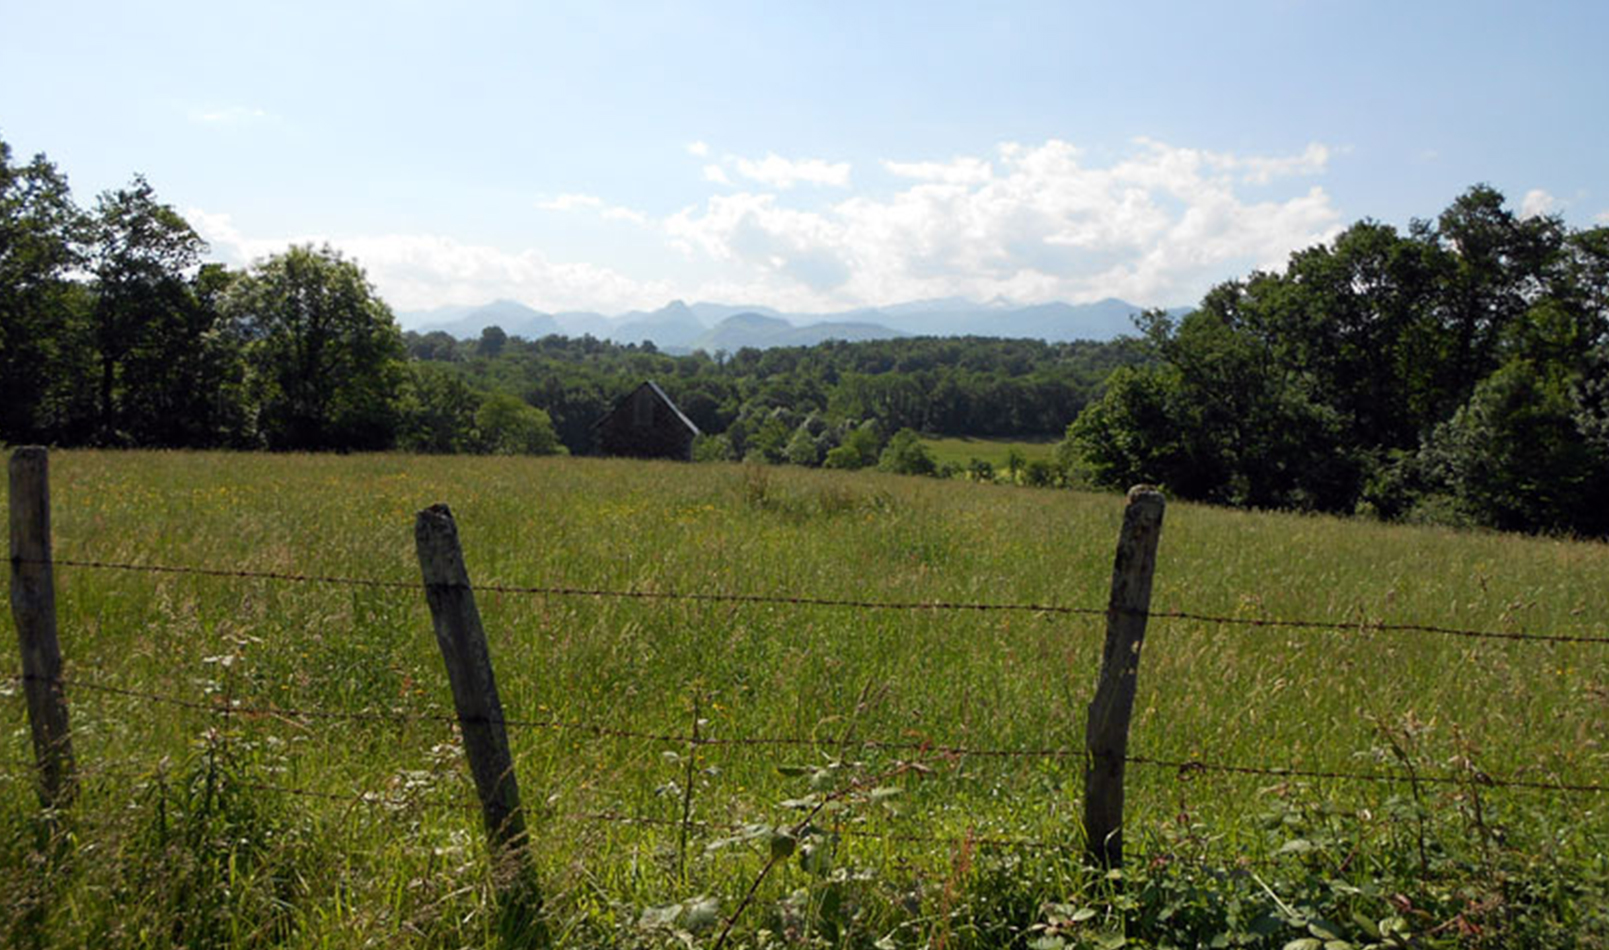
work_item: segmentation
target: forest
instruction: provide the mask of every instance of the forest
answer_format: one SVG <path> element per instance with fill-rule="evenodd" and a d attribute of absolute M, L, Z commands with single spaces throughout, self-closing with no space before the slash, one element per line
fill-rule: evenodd
<path fill-rule="evenodd" d="M 1609 509 L 1596 502 L 1609 491 L 1609 226 L 1573 231 L 1554 215 L 1517 216 L 1494 188 L 1473 186 L 1437 217 L 1398 228 L 1363 219 L 1328 243 L 1293 252 L 1285 268 L 1222 282 L 1187 316 L 1146 313 L 1133 336 L 1103 343 L 930 337 L 671 356 L 653 347 L 553 336 L 528 341 L 489 326 L 476 340 L 403 332 L 359 265 L 329 247 L 294 246 L 237 270 L 205 261 L 206 242 L 142 177 L 79 208 L 62 173 L 42 154 L 22 164 L 0 140 L 0 442 L 75 446 L 537 454 L 593 452 L 592 424 L 642 379 L 655 379 L 702 430 L 696 458 L 995 478 L 986 468 L 940 470 L 916 436 L 1065 436 L 1051 461 L 1013 482 L 1110 488 L 1153 482 L 1178 497 L 1234 506 L 1293 509 L 1595 536 L 1609 535 Z"/>

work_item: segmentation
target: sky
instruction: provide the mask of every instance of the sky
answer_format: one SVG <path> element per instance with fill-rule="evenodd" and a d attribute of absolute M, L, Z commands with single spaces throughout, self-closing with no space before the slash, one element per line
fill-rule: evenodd
<path fill-rule="evenodd" d="M 1601 2 L 1072 2 L 551 3 L 401 2 L 150 3 L 0 0 L 0 136 L 20 160 L 42 151 L 68 176 L 80 205 L 140 174 L 209 241 L 212 258 L 240 267 L 299 242 L 327 243 L 358 263 L 396 311 L 512 299 L 546 312 L 654 309 L 675 298 L 821 313 L 934 298 L 1077 303 L 1115 296 L 1141 306 L 1188 306 L 1213 285 L 1281 262 L 1364 217 L 1399 226 L 1435 215 L 1476 182 L 1499 188 L 1517 214 L 1557 213 L 1573 228 L 1609 224 L 1609 5 Z"/>

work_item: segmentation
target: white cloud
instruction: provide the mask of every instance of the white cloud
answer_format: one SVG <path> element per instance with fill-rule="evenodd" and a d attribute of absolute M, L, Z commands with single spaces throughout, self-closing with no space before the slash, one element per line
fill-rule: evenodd
<path fill-rule="evenodd" d="M 1519 214 L 1520 219 L 1527 219 L 1544 215 L 1555 213 L 1562 209 L 1562 204 L 1559 199 L 1542 189 L 1530 189 L 1522 199 Z"/>
<path fill-rule="evenodd" d="M 948 296 L 1033 302 L 1121 297 L 1143 306 L 1189 304 L 1213 285 L 1256 268 L 1280 268 L 1292 251 L 1328 240 L 1341 229 L 1341 216 L 1322 186 L 1298 179 L 1323 173 L 1333 152 L 1320 144 L 1287 156 L 1216 153 L 1140 139 L 1117 160 L 1095 163 L 1070 142 L 1052 140 L 1036 145 L 1005 143 L 982 155 L 881 163 L 895 182 L 892 190 L 855 192 L 824 204 L 819 193 L 799 197 L 785 189 L 801 181 L 849 184 L 849 166 L 769 157 L 753 164 L 730 156 L 704 168 L 705 180 L 727 187 L 664 219 L 613 206 L 600 196 L 567 193 L 541 202 L 546 210 L 590 212 L 643 227 L 684 259 L 657 261 L 656 270 L 687 275 L 664 280 L 637 280 L 612 261 L 557 262 L 538 249 L 508 251 L 430 235 L 379 235 L 334 239 L 331 243 L 360 260 L 386 299 L 401 310 L 510 297 L 543 309 L 589 309 L 607 312 L 656 307 L 673 298 L 759 302 L 782 308 L 824 310 Z M 248 239 L 223 215 L 187 212 L 199 231 L 237 264 L 284 248 L 289 241 Z M 736 175 L 768 187 L 735 188 Z"/>
<path fill-rule="evenodd" d="M 708 144 L 700 140 L 689 143 L 686 147 L 687 152 L 693 156 L 702 158 L 708 156 L 710 151 Z"/>
<path fill-rule="evenodd" d="M 1237 192 L 1246 185 L 1271 185 L 1284 178 L 1322 173 L 1332 153 L 1320 144 L 1289 156 L 1245 156 L 1180 148 L 1149 140 L 1137 141 L 1134 153 L 1104 168 L 1086 164 L 1078 147 L 1054 139 L 1038 146 L 1004 143 L 993 158 L 961 157 L 943 163 L 884 161 L 884 169 L 914 183 L 887 196 L 856 195 L 825 209 L 790 208 L 777 193 L 719 195 L 664 222 L 665 232 L 683 252 L 723 263 L 751 299 L 805 298 L 820 308 L 956 295 L 978 299 L 1087 300 L 1120 295 L 1143 305 L 1192 302 L 1211 285 L 1255 267 L 1276 268 L 1296 249 L 1326 240 L 1340 229 L 1340 216 L 1321 187 L 1309 187 L 1279 199 L 1247 200 Z"/>
<path fill-rule="evenodd" d="M 606 220 L 623 221 L 645 227 L 649 222 L 648 217 L 641 212 L 623 207 L 609 205 L 598 196 L 574 193 L 565 193 L 553 198 L 540 201 L 535 205 L 541 210 L 564 212 L 583 210 L 595 211 Z"/>
<path fill-rule="evenodd" d="M 1609 210 L 1606 210 L 1596 215 L 1593 220 L 1596 224 L 1603 225 L 1609 225 Z"/>
<path fill-rule="evenodd" d="M 515 299 L 544 310 L 595 309 L 611 312 L 660 306 L 683 291 L 662 282 L 636 280 L 603 265 L 554 261 L 534 248 L 516 252 L 458 241 L 443 236 L 418 234 L 361 235 L 348 237 L 305 235 L 276 238 L 247 238 L 227 215 L 192 208 L 185 211 L 186 218 L 211 245 L 214 255 L 237 267 L 285 250 L 290 244 L 329 244 L 361 265 L 383 298 L 396 310 L 407 311 L 454 303 L 477 303 L 500 298 Z"/>
<path fill-rule="evenodd" d="M 882 162 L 884 168 L 891 174 L 898 177 L 955 184 L 979 184 L 992 178 L 993 170 L 991 164 L 986 160 L 962 157 L 946 163 L 934 162 L 918 162 L 904 163 L 887 160 Z"/>
<path fill-rule="evenodd" d="M 729 158 L 730 164 L 744 177 L 759 183 L 783 190 L 789 189 L 800 183 L 840 187 L 849 187 L 850 165 L 846 163 L 833 163 L 820 159 L 808 159 L 790 160 L 769 152 L 765 158 L 758 161 L 742 158 Z"/>
<path fill-rule="evenodd" d="M 1312 143 L 1299 155 L 1274 157 L 1240 157 L 1223 153 L 1206 153 L 1209 162 L 1226 170 L 1239 171 L 1243 181 L 1253 184 L 1267 184 L 1276 178 L 1300 175 L 1312 175 L 1322 173 L 1327 167 L 1331 154 L 1330 148 L 1318 143 Z"/>

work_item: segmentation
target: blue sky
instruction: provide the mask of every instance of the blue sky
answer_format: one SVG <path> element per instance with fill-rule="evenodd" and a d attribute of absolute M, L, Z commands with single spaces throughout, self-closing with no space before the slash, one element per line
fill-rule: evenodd
<path fill-rule="evenodd" d="M 1214 283 L 1269 265 L 1365 216 L 1399 225 L 1435 214 L 1476 181 L 1499 187 L 1517 211 L 1559 213 L 1576 228 L 1609 222 L 1609 3 L 1211 3 L 419 3 L 131 4 L 0 1 L 0 134 L 21 157 L 43 150 L 70 178 L 81 204 L 139 171 L 211 241 L 214 257 L 239 265 L 300 240 L 327 241 L 359 261 L 397 310 L 509 297 L 543 310 L 656 308 L 674 297 L 824 311 L 949 295 L 1030 302 L 1120 297 L 1142 305 L 1189 304 Z"/>

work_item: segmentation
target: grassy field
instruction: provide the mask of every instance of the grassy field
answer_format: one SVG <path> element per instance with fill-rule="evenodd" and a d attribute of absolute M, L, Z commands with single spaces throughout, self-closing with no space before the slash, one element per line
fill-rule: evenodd
<path fill-rule="evenodd" d="M 1102 618 L 1015 612 L 944 612 L 484 593 L 480 597 L 507 717 L 570 726 L 511 729 L 547 933 L 562 946 L 709 946 L 754 887 L 727 946 L 880 947 L 1234 945 L 1282 947 L 1297 939 L 1422 946 L 1609 946 L 1609 796 L 1486 787 L 1479 775 L 1597 784 L 1609 773 L 1609 646 L 1499 641 L 1371 630 L 1369 620 L 1539 633 L 1609 634 L 1609 546 L 1173 505 L 1165 515 L 1154 607 L 1245 618 L 1328 618 L 1359 623 L 1355 630 L 1313 631 L 1153 619 L 1139 676 L 1132 754 L 1235 764 L 1463 777 L 1449 784 L 1307 780 L 1130 766 L 1127 876 L 1087 871 L 1079 860 L 1080 759 L 879 748 L 867 739 L 1003 750 L 1078 748 L 1101 646 Z M 25 707 L 15 684 L 1 684 L 0 944 L 12 946 L 494 946 L 518 941 L 488 860 L 462 751 L 445 717 L 452 707 L 422 592 L 59 567 L 57 577 L 68 680 L 252 710 L 233 715 L 68 685 L 84 791 L 73 813 L 43 822 L 32 794 Z M 982 601 L 1104 606 L 1122 498 L 857 473 L 593 460 L 62 452 L 52 456 L 56 557 L 417 581 L 413 513 L 434 501 L 452 505 L 475 583 L 908 601 Z M 837 792 L 793 857 L 770 864 L 771 829 Z M 797 745 L 701 745 L 606 733 L 687 734 L 696 710 L 704 737 L 797 739 Z M 295 710 L 380 714 L 357 720 L 302 715 Z"/>
<path fill-rule="evenodd" d="M 996 471 L 1005 471 L 1008 454 L 1013 450 L 1019 452 L 1025 461 L 1037 458 L 1049 458 L 1061 437 L 1048 436 L 1041 439 L 1018 440 L 962 437 L 924 438 L 923 441 L 941 466 L 947 463 L 964 468 L 974 459 L 989 462 Z"/>

